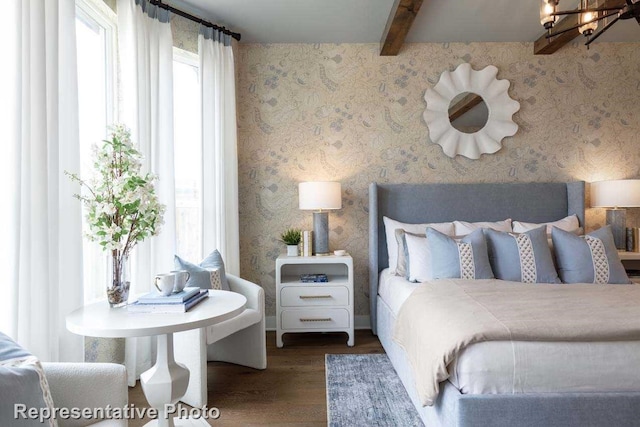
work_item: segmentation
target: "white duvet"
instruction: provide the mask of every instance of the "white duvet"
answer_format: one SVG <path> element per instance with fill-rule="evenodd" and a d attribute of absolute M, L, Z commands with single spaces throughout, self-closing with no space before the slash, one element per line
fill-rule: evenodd
<path fill-rule="evenodd" d="M 640 342 L 551 342 L 489 341 L 470 345 L 449 366 L 449 381 L 464 394 L 502 394 L 551 392 L 640 391 Z M 407 282 L 404 278 L 389 274 L 388 269 L 380 273 L 379 294 L 396 316 L 403 303 L 419 284 Z"/>

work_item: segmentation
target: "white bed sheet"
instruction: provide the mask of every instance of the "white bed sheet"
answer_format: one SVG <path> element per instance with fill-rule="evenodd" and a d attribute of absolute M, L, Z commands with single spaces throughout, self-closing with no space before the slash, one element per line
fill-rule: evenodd
<path fill-rule="evenodd" d="M 378 289 L 378 293 L 396 316 L 402 305 L 410 295 L 421 283 L 411 283 L 403 277 L 390 273 L 390 269 L 386 268 L 380 273 Z"/>
<path fill-rule="evenodd" d="M 450 376 L 449 381 L 464 394 L 500 394 L 558 392 L 611 392 L 640 391 L 640 342 L 555 342 L 492 341 L 473 344 L 467 347 L 449 367 Z M 380 273 L 379 288 L 379 295 L 396 316 L 404 302 L 419 284 L 409 282 L 404 278 L 390 274 L 387 268 Z"/>

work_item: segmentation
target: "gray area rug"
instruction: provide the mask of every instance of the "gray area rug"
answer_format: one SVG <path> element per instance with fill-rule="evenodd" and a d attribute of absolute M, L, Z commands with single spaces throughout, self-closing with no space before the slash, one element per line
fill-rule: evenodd
<path fill-rule="evenodd" d="M 409 397 L 386 354 L 344 355 L 337 355 L 327 354 L 325 358 L 327 389 L 328 425 L 333 427 L 354 426 L 362 427 L 367 426 L 424 426 Z"/>

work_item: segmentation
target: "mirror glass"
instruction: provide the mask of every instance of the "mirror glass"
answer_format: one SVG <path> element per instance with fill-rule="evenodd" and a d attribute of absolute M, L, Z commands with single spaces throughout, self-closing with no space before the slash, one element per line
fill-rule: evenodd
<path fill-rule="evenodd" d="M 478 95 L 472 92 L 464 92 L 457 95 L 450 103 L 448 112 L 451 125 L 460 132 L 471 134 L 481 130 L 487 123 L 489 113 L 486 102 Z"/>

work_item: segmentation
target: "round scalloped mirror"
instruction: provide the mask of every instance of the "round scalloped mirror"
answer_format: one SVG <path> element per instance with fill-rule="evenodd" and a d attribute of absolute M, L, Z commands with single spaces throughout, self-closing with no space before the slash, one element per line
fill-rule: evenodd
<path fill-rule="evenodd" d="M 486 124 L 488 120 L 488 109 L 486 103 L 480 96 L 472 92 L 463 92 L 455 97 L 450 103 L 448 112 L 449 116 L 449 120 L 454 128 L 463 133 L 474 133 L 482 129 Z"/>
<path fill-rule="evenodd" d="M 463 63 L 454 70 L 443 72 L 437 84 L 431 89 L 427 90 L 424 97 L 428 105 L 423 116 L 428 127 L 431 140 L 441 146 L 445 154 L 450 157 L 461 155 L 471 159 L 477 159 L 483 154 L 495 153 L 502 147 L 501 142 L 503 138 L 514 135 L 519 127 L 512 119 L 513 114 L 519 110 L 520 104 L 508 95 L 509 81 L 496 79 L 498 69 L 492 65 L 478 71 L 473 70 L 468 63 Z"/>

